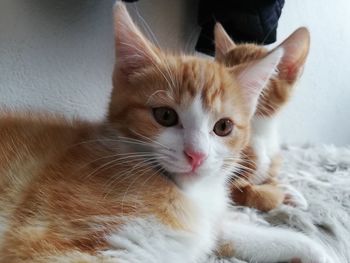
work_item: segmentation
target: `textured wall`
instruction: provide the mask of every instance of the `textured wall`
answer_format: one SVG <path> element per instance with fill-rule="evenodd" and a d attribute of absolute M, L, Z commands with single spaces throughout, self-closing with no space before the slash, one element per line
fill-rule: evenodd
<path fill-rule="evenodd" d="M 65 112 L 69 114 L 77 114 L 87 117 L 97 118 L 102 116 L 110 87 L 110 77 L 113 60 L 113 45 L 112 28 L 110 12 L 112 1 L 89 1 L 77 0 L 73 1 L 19 0 L 0 0 L 0 102 L 12 106 L 44 108 L 53 111 Z"/>
<path fill-rule="evenodd" d="M 111 75 L 114 59 L 112 17 L 113 0 L 65 0 L 0 0 L 0 105 L 5 105 L 12 108 L 32 108 L 43 109 L 91 119 L 100 119 L 105 112 L 111 87 Z M 161 45 L 171 48 L 182 46 L 192 49 L 184 39 L 192 39 L 195 35 L 195 2 L 189 2 L 185 0 L 173 1 L 154 0 L 150 1 L 142 0 L 137 6 L 131 4 L 130 9 L 136 19 L 140 20 L 136 7 L 148 23 Z"/>
<path fill-rule="evenodd" d="M 101 118 L 104 114 L 111 86 L 110 77 L 114 59 L 111 9 L 113 4 L 113 0 L 49 0 L 0 0 L 0 105 L 11 107 L 32 107 L 95 119 Z M 295 0 L 286 2 L 279 28 L 279 39 L 284 38 L 298 26 L 305 25 L 310 28 L 312 35 L 312 43 L 310 57 L 303 77 L 292 101 L 281 115 L 282 137 L 289 142 L 304 142 L 350 144 L 350 89 L 349 84 L 350 68 L 348 64 L 350 56 L 350 31 L 348 27 L 348 17 L 350 13 L 350 2 L 346 0 L 338 0 L 336 4 L 327 0 Z M 148 23 L 157 37 L 161 45 L 171 48 L 187 47 L 190 51 L 196 35 L 196 1 L 176 0 L 140 0 L 136 7 Z M 137 18 L 135 8 L 132 4 L 133 15 Z"/>

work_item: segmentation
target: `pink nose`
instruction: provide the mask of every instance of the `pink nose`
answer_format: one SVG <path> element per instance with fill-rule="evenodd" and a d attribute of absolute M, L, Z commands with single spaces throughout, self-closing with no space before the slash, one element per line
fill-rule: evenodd
<path fill-rule="evenodd" d="M 200 152 L 196 152 L 188 149 L 184 151 L 185 155 L 186 155 L 188 160 L 192 167 L 192 171 L 195 171 L 203 162 L 206 158 L 206 154 Z"/>

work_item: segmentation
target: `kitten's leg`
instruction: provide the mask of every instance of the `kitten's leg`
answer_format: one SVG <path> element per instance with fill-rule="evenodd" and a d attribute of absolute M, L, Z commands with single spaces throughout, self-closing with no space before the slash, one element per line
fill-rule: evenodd
<path fill-rule="evenodd" d="M 235 254 L 237 258 L 253 262 L 266 263 L 292 261 L 290 260 L 300 259 L 302 263 L 331 263 L 333 262 L 323 247 L 306 236 L 300 233 L 294 232 L 286 229 L 260 226 L 249 223 L 236 222 L 231 220 L 232 221 L 226 221 L 223 225 L 222 242 L 227 243 L 228 241 L 232 242 Z"/>
<path fill-rule="evenodd" d="M 308 203 L 304 196 L 294 187 L 292 185 L 286 184 L 278 184 L 279 188 L 282 189 L 285 195 L 285 197 L 283 203 L 285 204 L 299 208 L 303 210 L 307 210 L 308 206 Z"/>
<path fill-rule="evenodd" d="M 308 203 L 302 194 L 291 185 L 287 184 L 276 184 L 265 183 L 267 184 L 255 185 L 249 185 L 244 187 L 231 190 L 231 196 L 235 204 L 241 205 L 257 209 L 264 212 L 267 212 L 280 206 L 282 203 L 288 205 L 304 210 L 308 209 Z"/>
<path fill-rule="evenodd" d="M 232 198 L 236 204 L 242 205 L 257 209 L 264 212 L 267 212 L 281 205 L 285 197 L 284 193 L 282 191 L 279 187 L 271 184 L 263 184 L 261 185 L 249 185 L 245 187 L 239 189 L 235 189 L 231 192 L 232 194 Z"/>

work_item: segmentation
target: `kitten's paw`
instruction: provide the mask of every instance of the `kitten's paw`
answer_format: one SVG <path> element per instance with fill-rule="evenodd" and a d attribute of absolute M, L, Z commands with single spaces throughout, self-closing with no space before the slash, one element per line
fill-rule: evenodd
<path fill-rule="evenodd" d="M 322 247 L 317 245 L 317 246 L 314 245 L 309 248 L 309 253 L 303 258 L 301 258 L 299 262 L 297 261 L 294 262 L 299 263 L 335 263 L 335 261 L 331 258 L 329 254 L 324 251 L 326 250 Z"/>
<path fill-rule="evenodd" d="M 292 186 L 288 184 L 280 184 L 279 187 L 284 191 L 285 197 L 283 203 L 303 210 L 307 210 L 308 208 L 308 202 L 300 192 Z"/>
<path fill-rule="evenodd" d="M 328 256 L 325 257 L 321 256 L 321 257 L 310 259 L 306 259 L 302 260 L 298 259 L 294 259 L 290 262 L 293 263 L 335 263 L 335 261 L 334 261 Z"/>

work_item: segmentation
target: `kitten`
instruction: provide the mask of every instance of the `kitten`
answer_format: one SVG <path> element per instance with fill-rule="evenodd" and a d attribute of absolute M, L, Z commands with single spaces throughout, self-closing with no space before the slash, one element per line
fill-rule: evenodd
<path fill-rule="evenodd" d="M 124 5 L 118 1 L 115 8 L 115 40 L 117 61 L 113 76 L 113 89 L 107 120 L 103 123 L 90 123 L 28 113 L 23 115 L 2 112 L 0 120 L 0 223 L 0 263 L 95 262 L 107 263 L 138 262 L 202 262 L 206 256 L 221 245 L 233 247 L 237 257 L 250 261 L 269 262 L 287 261 L 296 258 L 305 263 L 318 262 L 332 262 L 321 246 L 303 234 L 283 229 L 263 227 L 237 219 L 235 214 L 229 215 L 229 196 L 227 182 L 242 150 L 248 142 L 250 120 L 253 115 L 261 89 L 274 72 L 283 54 L 283 50 L 278 48 L 265 57 L 252 63 L 229 68 L 210 60 L 182 55 L 176 56 L 167 54 L 152 45 L 141 33 L 133 23 Z"/>
<path fill-rule="evenodd" d="M 307 208 L 307 203 L 303 196 L 291 186 L 284 184 L 279 184 L 275 177 L 278 173 L 281 160 L 279 152 L 278 134 L 276 126 L 276 118 L 281 109 L 288 101 L 297 81 L 301 75 L 308 53 L 310 40 L 309 31 L 305 28 L 299 28 L 286 39 L 279 47 L 284 49 L 285 52 L 278 66 L 278 72 L 268 83 L 260 97 L 254 117 L 252 121 L 252 132 L 249 144 L 243 151 L 241 164 L 242 168 L 235 176 L 239 178 L 232 183 L 232 198 L 236 204 L 252 207 L 264 211 L 268 211 L 275 208 L 284 202 L 305 209 Z M 216 60 L 230 67 L 236 65 L 253 62 L 266 56 L 270 52 L 265 47 L 253 44 L 244 44 L 236 45 L 227 34 L 221 25 L 217 24 L 215 30 L 216 54 Z"/>

